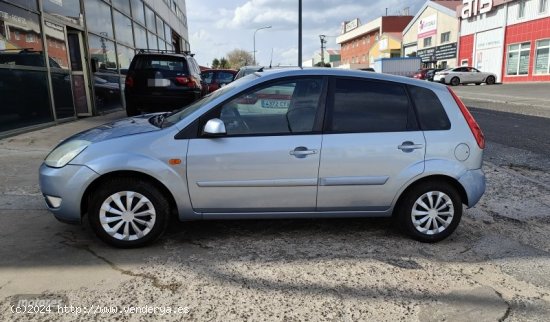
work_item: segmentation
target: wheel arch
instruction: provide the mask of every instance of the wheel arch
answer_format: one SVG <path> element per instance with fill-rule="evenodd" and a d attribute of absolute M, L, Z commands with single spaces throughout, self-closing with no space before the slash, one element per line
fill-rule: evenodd
<path fill-rule="evenodd" d="M 81 217 L 88 212 L 88 209 L 92 193 L 100 186 L 106 182 L 115 178 L 123 178 L 140 179 L 151 183 L 165 195 L 169 201 L 170 204 L 171 216 L 178 216 L 178 207 L 175 198 L 169 189 L 159 180 L 145 173 L 131 170 L 120 170 L 106 173 L 95 179 L 86 189 L 81 200 L 80 211 Z"/>
<path fill-rule="evenodd" d="M 394 205 L 392 215 L 394 216 L 399 208 L 404 196 L 418 185 L 428 182 L 443 182 L 448 184 L 456 189 L 460 196 L 462 204 L 468 204 L 468 197 L 466 191 L 460 182 L 456 179 L 452 177 L 445 175 L 441 175 L 431 175 L 424 177 L 418 179 L 412 182 L 404 189 L 403 189 Z"/>

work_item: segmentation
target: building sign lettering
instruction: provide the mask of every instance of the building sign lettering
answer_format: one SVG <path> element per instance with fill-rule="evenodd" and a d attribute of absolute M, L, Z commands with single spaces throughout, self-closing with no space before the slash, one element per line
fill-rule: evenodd
<path fill-rule="evenodd" d="M 475 16 L 491 11 L 493 7 L 493 0 L 463 0 L 463 6 L 461 14 L 462 19 L 468 19 Z"/>
<path fill-rule="evenodd" d="M 424 38 L 432 36 L 436 34 L 437 32 L 437 15 L 431 15 L 420 20 L 418 24 L 418 38 Z"/>
<path fill-rule="evenodd" d="M 348 22 L 345 22 L 344 28 L 343 32 L 346 33 L 355 29 L 358 28 L 359 24 L 359 19 L 357 18 L 353 20 Z"/>

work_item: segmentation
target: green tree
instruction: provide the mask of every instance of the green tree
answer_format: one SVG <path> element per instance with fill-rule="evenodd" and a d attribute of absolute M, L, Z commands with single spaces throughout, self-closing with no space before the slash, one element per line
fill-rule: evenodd
<path fill-rule="evenodd" d="M 244 50 L 240 49 L 235 49 L 227 53 L 227 57 L 230 67 L 230 68 L 237 69 L 247 65 L 253 64 L 253 59 L 252 55 L 248 52 Z"/>
<path fill-rule="evenodd" d="M 224 69 L 230 68 L 230 65 L 228 61 L 225 57 L 221 57 L 223 58 L 220 58 L 219 63 L 219 68 Z"/>
<path fill-rule="evenodd" d="M 214 58 L 212 62 L 211 68 L 215 69 L 219 68 L 220 62 L 217 58 Z"/>

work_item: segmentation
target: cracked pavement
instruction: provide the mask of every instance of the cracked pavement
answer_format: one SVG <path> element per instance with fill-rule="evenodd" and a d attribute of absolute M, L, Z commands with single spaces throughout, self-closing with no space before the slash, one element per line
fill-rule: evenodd
<path fill-rule="evenodd" d="M 420 244 L 398 233 L 388 219 L 281 220 L 224 221 L 173 223 L 160 241 L 147 248 L 130 250 L 113 249 L 98 241 L 87 224 L 75 227 L 57 222 L 45 208 L 38 186 L 37 170 L 46 154 L 62 137 L 122 115 L 120 113 L 83 120 L 0 140 L 0 244 L 0 321 L 56 320 L 116 320 L 147 321 L 154 319 L 169 321 L 287 320 L 460 321 L 547 321 L 550 314 L 550 164 L 548 156 L 489 142 L 484 167 L 488 179 L 487 192 L 476 207 L 466 210 L 459 228 L 449 239 L 436 244 Z M 10 311 L 11 299 L 20 294 L 53 294 L 65 296 L 73 306 L 185 306 L 190 311 L 183 315 L 127 314 L 116 316 L 110 314 L 76 315 L 66 314 L 15 314 Z"/>

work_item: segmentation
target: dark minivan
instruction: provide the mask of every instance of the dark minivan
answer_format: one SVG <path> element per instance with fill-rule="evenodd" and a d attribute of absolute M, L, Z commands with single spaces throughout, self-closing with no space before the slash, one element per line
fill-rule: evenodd
<path fill-rule="evenodd" d="M 169 111 L 183 107 L 202 97 L 202 89 L 199 65 L 190 53 L 173 53 L 140 51 L 133 59 L 128 70 L 125 83 L 125 95 L 127 116 L 133 116 L 145 112 L 158 112 Z"/>

